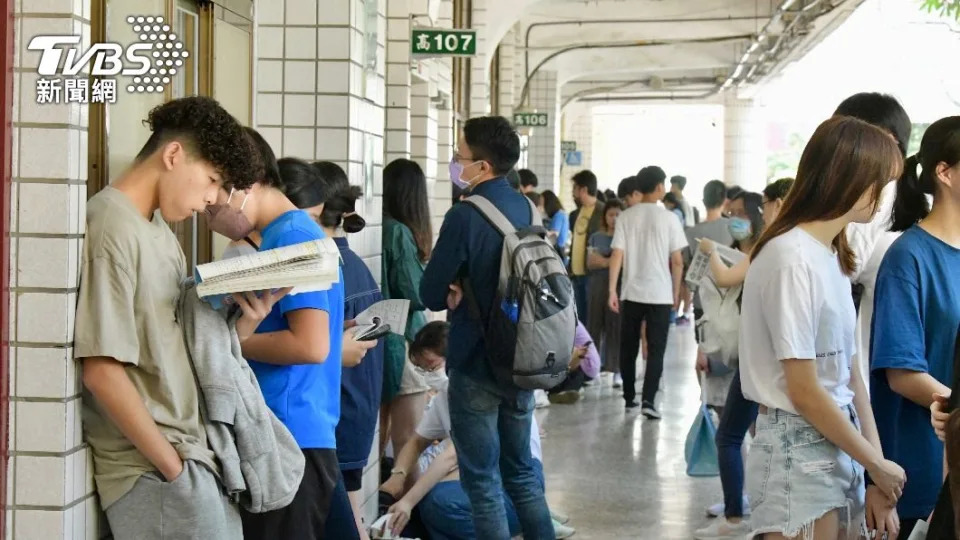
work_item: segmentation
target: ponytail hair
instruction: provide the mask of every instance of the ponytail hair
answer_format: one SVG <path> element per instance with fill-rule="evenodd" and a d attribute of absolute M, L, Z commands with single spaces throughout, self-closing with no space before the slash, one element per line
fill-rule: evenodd
<path fill-rule="evenodd" d="M 898 232 L 908 229 L 926 217 L 930 211 L 927 195 L 937 195 L 937 168 L 941 163 L 951 168 L 960 162 L 960 116 L 944 117 L 930 125 L 923 136 L 918 153 L 906 159 L 903 173 L 897 184 L 896 199 L 893 206 L 891 231 Z M 918 165 L 921 170 L 917 173 Z"/>
<path fill-rule="evenodd" d="M 365 220 L 356 213 L 356 202 L 362 195 L 362 188 L 350 184 L 346 174 L 340 166 L 328 161 L 319 161 L 312 164 L 323 182 L 331 192 L 325 204 L 320 217 L 320 224 L 324 227 L 334 229 L 342 226 L 343 230 L 348 233 L 360 232 L 365 226 Z"/>

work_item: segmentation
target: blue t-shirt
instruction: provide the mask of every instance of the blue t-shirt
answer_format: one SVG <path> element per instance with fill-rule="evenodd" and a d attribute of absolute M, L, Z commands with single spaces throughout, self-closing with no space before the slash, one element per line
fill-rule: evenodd
<path fill-rule="evenodd" d="M 257 328 L 257 334 L 290 329 L 285 314 L 300 309 L 316 309 L 326 311 L 329 317 L 329 352 L 325 362 L 318 364 L 306 364 L 283 366 L 258 362 L 249 358 L 249 363 L 257 378 L 267 405 L 289 429 L 302 449 L 336 449 L 335 432 L 340 412 L 341 361 L 344 303 L 342 270 L 340 280 L 330 290 L 287 295 L 275 304 L 272 311 Z M 303 211 L 295 210 L 284 213 L 262 230 L 261 251 L 324 238 L 324 231 Z"/>
<path fill-rule="evenodd" d="M 566 212 L 561 209 L 554 214 L 550 220 L 549 229 L 557 231 L 558 235 L 556 245 L 562 248 L 568 244 L 570 233 L 570 229 L 569 218 Z"/>
<path fill-rule="evenodd" d="M 948 387 L 952 380 L 954 350 L 960 317 L 960 252 L 915 225 L 893 243 L 883 259 L 877 278 L 872 326 L 871 401 L 885 457 L 897 463 L 905 469 L 908 480 L 897 508 L 901 519 L 926 518 L 934 508 L 942 483 L 943 444 L 938 440 L 931 425 L 929 410 L 893 392 L 884 373 L 887 367 L 928 373 Z"/>
<path fill-rule="evenodd" d="M 341 413 L 336 432 L 337 438 L 337 456 L 342 470 L 360 469 L 366 465 L 374 439 L 382 392 L 385 340 L 380 339 L 376 347 L 368 350 L 359 365 L 342 369 L 341 394 Z M 383 298 L 379 287 L 365 263 L 349 246 L 346 238 L 334 238 L 341 252 L 345 296 L 344 317 L 348 320 L 353 319 L 363 311 Z"/>

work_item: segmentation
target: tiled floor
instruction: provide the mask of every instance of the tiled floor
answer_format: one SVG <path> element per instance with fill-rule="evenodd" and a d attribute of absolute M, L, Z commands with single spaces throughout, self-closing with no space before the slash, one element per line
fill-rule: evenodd
<path fill-rule="evenodd" d="M 584 399 L 573 405 L 555 405 L 537 412 L 538 418 L 547 434 L 543 446 L 548 500 L 552 508 L 567 513 L 577 531 L 576 540 L 691 539 L 693 531 L 705 524 L 705 507 L 721 500 L 719 478 L 692 478 L 685 475 L 684 442 L 689 428 L 698 410 L 700 393 L 694 370 L 695 347 L 690 327 L 673 328 L 666 357 L 663 389 L 658 396 L 658 406 L 664 417 L 659 421 L 644 420 L 637 408 L 626 413 L 620 391 L 611 388 L 608 376 L 599 384 L 587 388 Z"/>

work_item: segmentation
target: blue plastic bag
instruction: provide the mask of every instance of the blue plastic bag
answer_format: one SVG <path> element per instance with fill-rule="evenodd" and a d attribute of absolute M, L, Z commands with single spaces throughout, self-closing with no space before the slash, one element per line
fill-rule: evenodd
<path fill-rule="evenodd" d="M 693 477 L 719 476 L 718 455 L 715 441 L 716 429 L 711 414 L 704 403 L 701 403 L 700 410 L 688 433 L 685 444 L 685 456 L 687 464 L 686 474 Z"/>

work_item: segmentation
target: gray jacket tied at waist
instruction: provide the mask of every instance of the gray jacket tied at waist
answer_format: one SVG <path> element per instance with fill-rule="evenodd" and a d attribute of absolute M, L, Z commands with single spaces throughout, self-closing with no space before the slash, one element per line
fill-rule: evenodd
<path fill-rule="evenodd" d="M 227 316 L 199 298 L 192 278 L 182 284 L 177 314 L 200 391 L 200 411 L 209 444 L 221 466 L 223 484 L 228 495 L 251 513 L 261 513 L 285 507 L 293 500 L 301 482 L 304 469 L 304 457 L 294 437 L 267 406 L 255 376 L 242 354 L 235 326 L 241 310 L 235 309 Z"/>

